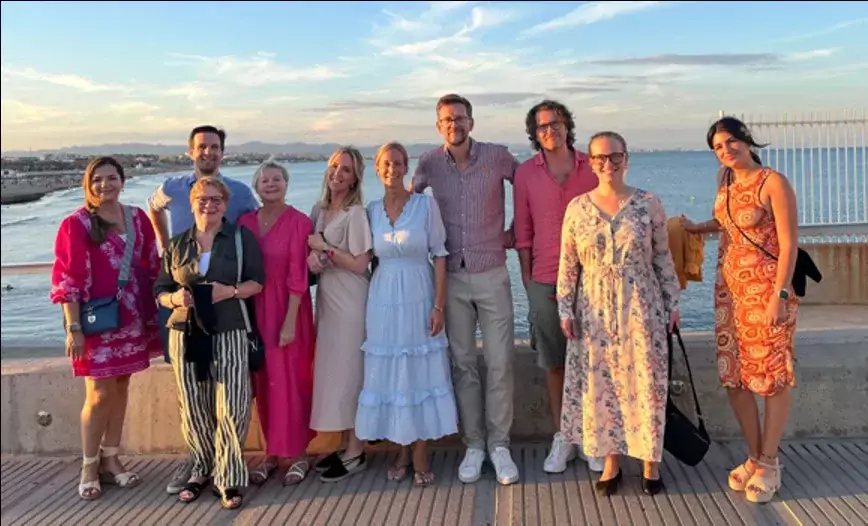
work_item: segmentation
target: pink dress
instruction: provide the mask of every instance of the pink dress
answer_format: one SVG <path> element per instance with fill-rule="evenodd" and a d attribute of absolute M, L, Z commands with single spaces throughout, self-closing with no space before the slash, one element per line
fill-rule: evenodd
<path fill-rule="evenodd" d="M 139 208 L 132 207 L 135 213 L 133 221 L 136 237 L 129 280 L 122 293 L 120 305 L 120 328 L 113 331 L 85 336 L 84 351 L 81 357 L 71 359 L 74 375 L 102 379 L 136 373 L 148 368 L 152 355 L 162 354 L 162 345 L 158 329 L 157 306 L 153 291 L 154 283 L 159 272 L 160 264 L 154 232 L 147 214 Z M 117 232 L 110 231 L 105 242 L 98 246 L 91 241 L 90 234 L 91 222 L 90 215 L 83 206 L 64 219 L 59 228 L 55 242 L 55 260 L 51 277 L 50 299 L 54 304 L 85 302 L 95 298 L 110 296 L 117 292 L 117 282 L 126 242 Z"/>
<path fill-rule="evenodd" d="M 266 365 L 264 369 L 253 373 L 255 398 L 261 425 L 266 437 L 266 454 L 290 458 L 303 454 L 315 434 L 310 428 L 310 420 L 313 392 L 313 368 L 315 344 L 315 333 L 312 302 L 308 282 L 307 257 L 309 253 L 307 239 L 313 232 L 312 222 L 305 214 L 290 206 L 279 217 L 263 237 L 259 229 L 258 212 L 250 212 L 239 218 L 238 224 L 249 228 L 259 239 L 265 267 L 266 280 L 262 292 L 255 296 L 255 312 L 257 325 L 266 349 Z M 279 334 L 287 313 L 290 294 L 302 295 L 296 322 L 294 342 L 284 347 L 279 347 Z"/>

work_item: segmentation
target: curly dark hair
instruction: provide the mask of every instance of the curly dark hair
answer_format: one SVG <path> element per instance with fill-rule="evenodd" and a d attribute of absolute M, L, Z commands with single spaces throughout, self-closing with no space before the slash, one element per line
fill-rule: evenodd
<path fill-rule="evenodd" d="M 526 131 L 529 139 L 534 150 L 538 151 L 542 148 L 537 138 L 537 126 L 536 117 L 538 112 L 542 110 L 549 110 L 554 112 L 562 118 L 567 128 L 567 144 L 571 149 L 574 145 L 575 139 L 575 123 L 573 115 L 565 105 L 556 101 L 547 99 L 537 104 L 530 109 L 526 117 Z"/>

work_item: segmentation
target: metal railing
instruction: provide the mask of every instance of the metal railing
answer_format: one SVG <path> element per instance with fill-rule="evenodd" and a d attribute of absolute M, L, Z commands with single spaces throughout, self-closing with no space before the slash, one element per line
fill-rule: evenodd
<path fill-rule="evenodd" d="M 868 230 L 868 159 L 866 137 L 868 114 L 863 110 L 846 110 L 839 113 L 812 113 L 796 115 L 788 113 L 770 118 L 743 114 L 739 117 L 748 127 L 758 143 L 769 145 L 758 152 L 764 163 L 788 177 L 797 196 L 800 226 L 817 226 L 836 227 L 845 225 L 864 227 L 859 230 Z"/>

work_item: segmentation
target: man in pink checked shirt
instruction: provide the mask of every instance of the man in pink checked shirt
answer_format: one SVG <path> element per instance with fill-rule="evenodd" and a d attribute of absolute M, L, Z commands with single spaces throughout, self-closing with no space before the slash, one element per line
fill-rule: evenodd
<path fill-rule="evenodd" d="M 514 183 L 514 221 L 515 247 L 519 254 L 523 282 L 528 297 L 531 332 L 531 346 L 538 354 L 538 365 L 547 371 L 547 383 L 550 405 L 556 431 L 560 428 L 560 423 L 567 341 L 561 329 L 557 303 L 555 297 L 561 242 L 561 227 L 567 206 L 574 198 L 595 188 L 599 182 L 591 168 L 588 156 L 574 148 L 575 123 L 571 112 L 563 105 L 555 101 L 545 100 L 534 106 L 527 114 L 526 129 L 531 144 L 539 153 L 521 164 L 516 171 Z M 576 447 L 568 443 L 558 430 L 554 436 L 550 453 L 544 462 L 544 471 L 551 473 L 561 473 L 576 455 Z M 595 459 L 589 459 L 590 468 L 602 470 L 602 463 Z"/>
<path fill-rule="evenodd" d="M 466 449 L 465 456 L 458 469 L 459 480 L 471 484 L 480 478 L 482 465 L 487 455 L 494 468 L 498 482 L 505 485 L 517 482 L 520 474 L 510 452 L 510 434 L 514 413 L 514 313 L 510 279 L 506 264 L 506 250 L 512 246 L 511 235 L 505 232 L 505 186 L 512 182 L 518 163 L 506 146 L 473 140 L 470 135 L 474 125 L 472 104 L 456 93 L 442 96 L 436 106 L 438 130 L 444 139 L 444 144 L 420 156 L 411 184 L 415 193 L 431 189 L 438 203 L 446 231 L 447 269 L 446 332 L 449 340 L 453 382 Z M 477 325 L 481 330 L 486 371 L 485 390 L 480 380 L 476 335 Z"/>

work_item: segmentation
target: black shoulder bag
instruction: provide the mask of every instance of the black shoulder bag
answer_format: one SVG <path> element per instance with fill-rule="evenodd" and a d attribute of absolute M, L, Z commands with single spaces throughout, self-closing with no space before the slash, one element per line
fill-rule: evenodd
<path fill-rule="evenodd" d="M 799 297 L 804 297 L 806 292 L 807 278 L 811 278 L 814 282 L 819 283 L 822 279 L 822 275 L 819 269 L 813 260 L 807 252 L 801 248 L 797 248 L 797 257 L 791 282 L 794 293 Z M 727 214 L 731 223 L 747 241 L 771 259 L 778 261 L 776 257 L 749 237 L 732 218 L 730 208 L 730 186 L 732 179 L 732 173 L 730 169 L 727 169 L 726 180 L 727 187 L 726 194 L 727 204 L 726 202 Z"/>
<path fill-rule="evenodd" d="M 247 304 L 247 300 L 239 298 L 240 305 L 245 324 L 245 328 L 247 333 L 249 354 L 248 359 L 248 366 L 251 371 L 258 371 L 264 367 L 265 359 L 265 350 L 264 345 L 259 335 L 258 328 L 252 325 L 248 313 Z M 242 279 L 243 257 L 243 248 L 241 226 L 236 226 L 235 235 L 234 233 L 237 264 L 237 284 L 241 285 Z"/>
<path fill-rule="evenodd" d="M 689 466 L 695 466 L 700 463 L 707 453 L 710 446 L 710 438 L 705 426 L 694 384 L 690 367 L 684 344 L 679 330 L 675 327 L 674 334 L 676 336 L 684 358 L 697 415 L 698 426 L 693 423 L 674 403 L 670 389 L 668 389 L 664 438 L 664 448 L 682 463 Z M 667 334 L 669 379 L 671 383 L 672 366 L 674 350 L 673 346 L 673 333 Z"/>

